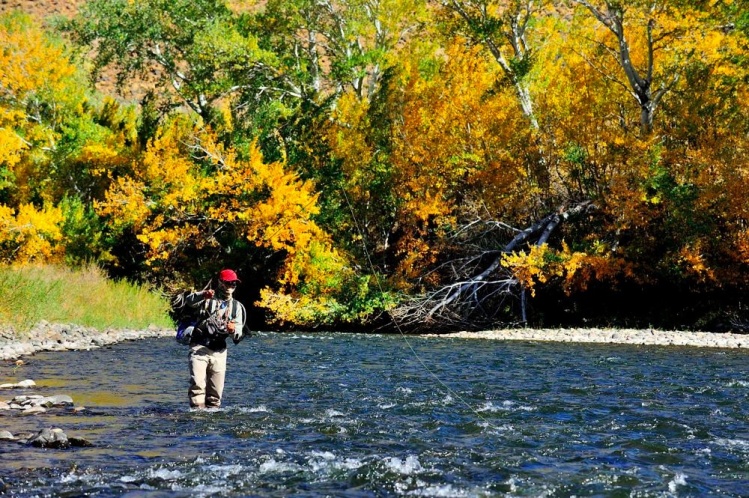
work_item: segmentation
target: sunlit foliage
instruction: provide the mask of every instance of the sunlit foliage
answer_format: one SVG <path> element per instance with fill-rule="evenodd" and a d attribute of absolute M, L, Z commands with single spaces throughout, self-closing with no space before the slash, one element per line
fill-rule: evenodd
<path fill-rule="evenodd" d="M 25 264 L 35 262 L 60 262 L 64 253 L 63 238 L 60 226 L 63 220 L 60 209 L 47 205 L 42 209 L 38 210 L 31 204 L 22 204 L 17 211 L 0 204 L 0 263 Z"/>
<path fill-rule="evenodd" d="M 512 299 L 539 299 L 547 289 L 573 302 L 600 288 L 669 286 L 688 293 L 744 292 L 749 264 L 748 140 L 749 134 L 749 21 L 740 2 L 564 0 L 461 0 L 419 1 L 304 0 L 234 1 L 94 0 L 66 30 L 93 58 L 93 69 L 115 71 L 121 83 L 139 81 L 144 91 L 139 105 L 91 95 L 63 43 L 23 16 L 4 16 L 0 22 L 0 246 L 2 261 L 64 260 L 72 264 L 95 260 L 118 274 L 158 282 L 182 282 L 196 275 L 190 268 L 232 263 L 257 275 L 258 304 L 278 323 L 309 326 L 366 321 L 410 296 L 442 296 L 447 307 L 472 280 L 496 282 Z"/>
<path fill-rule="evenodd" d="M 260 304 L 271 310 L 279 321 L 308 322 L 307 314 L 312 313 L 316 320 L 340 318 L 346 310 L 335 300 L 354 277 L 344 256 L 335 249 L 329 236 L 311 219 L 318 211 L 316 194 L 311 183 L 303 181 L 280 162 L 265 162 L 257 147 L 250 148 L 248 157 L 240 157 L 235 150 L 220 143 L 212 131 L 195 126 L 189 119 L 179 118 L 167 123 L 149 144 L 144 154 L 132 166 L 133 174 L 119 178 L 97 207 L 98 213 L 109 220 L 109 225 L 116 231 L 132 230 L 145 249 L 145 261 L 153 275 L 165 278 L 180 271 L 194 261 L 232 250 L 237 237 L 258 248 L 285 255 L 273 284 L 264 289 Z M 297 303 L 289 307 L 288 300 Z"/>

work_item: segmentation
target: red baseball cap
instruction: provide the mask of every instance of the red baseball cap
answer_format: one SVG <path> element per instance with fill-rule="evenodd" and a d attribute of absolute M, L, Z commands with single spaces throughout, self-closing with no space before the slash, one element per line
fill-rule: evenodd
<path fill-rule="evenodd" d="M 219 279 L 226 282 L 241 282 L 237 275 L 233 270 L 229 269 L 224 269 L 219 272 Z"/>

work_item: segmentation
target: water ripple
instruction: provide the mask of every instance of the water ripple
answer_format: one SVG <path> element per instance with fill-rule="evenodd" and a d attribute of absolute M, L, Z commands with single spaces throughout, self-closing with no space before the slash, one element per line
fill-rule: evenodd
<path fill-rule="evenodd" d="M 38 354 L 24 368 L 23 377 L 38 380 L 40 394 L 66 393 L 88 409 L 78 414 L 62 411 L 33 418 L 1 415 L 4 427 L 12 432 L 33 432 L 52 424 L 95 443 L 93 447 L 68 450 L 42 450 L 10 443 L 0 445 L 0 473 L 12 496 L 326 496 L 419 496 L 442 497 L 529 496 L 746 496 L 749 483 L 749 398 L 745 352 L 629 346 L 582 345 L 409 338 L 418 359 L 401 337 L 345 334 L 262 334 L 230 351 L 224 408 L 200 412 L 187 408 L 187 361 L 185 349 L 167 340 L 135 341 L 96 351 Z"/>

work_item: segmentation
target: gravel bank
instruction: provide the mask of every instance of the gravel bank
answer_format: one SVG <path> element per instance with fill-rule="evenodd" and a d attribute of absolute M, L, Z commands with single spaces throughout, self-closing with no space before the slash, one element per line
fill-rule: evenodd
<path fill-rule="evenodd" d="M 512 329 L 475 332 L 461 332 L 443 335 L 440 337 L 450 337 L 476 339 L 538 341 L 621 344 L 706 347 L 717 348 L 749 348 L 749 335 L 726 333 L 672 331 L 665 331 L 650 329 L 573 329 Z"/>
<path fill-rule="evenodd" d="M 42 321 L 20 339 L 16 337 L 12 330 L 0 330 L 0 360 L 11 360 L 42 351 L 90 350 L 104 346 L 126 341 L 155 337 L 170 337 L 174 335 L 174 330 L 151 327 L 142 330 L 120 329 L 110 329 L 102 331 L 92 328 L 62 324 L 53 324 Z"/>
<path fill-rule="evenodd" d="M 676 346 L 683 346 L 740 349 L 749 349 L 749 335 L 730 333 L 667 331 L 651 329 L 571 329 L 510 329 L 475 332 L 463 332 L 435 335 L 427 334 L 426 337 L 449 337 L 475 339 L 537 341 Z M 142 330 L 118 329 L 99 330 L 75 325 L 53 324 L 43 321 L 38 324 L 20 340 L 14 337 L 13 331 L 0 330 L 0 360 L 12 360 L 41 351 L 54 351 L 87 350 L 126 341 L 155 337 L 173 337 L 174 330 L 151 327 Z"/>

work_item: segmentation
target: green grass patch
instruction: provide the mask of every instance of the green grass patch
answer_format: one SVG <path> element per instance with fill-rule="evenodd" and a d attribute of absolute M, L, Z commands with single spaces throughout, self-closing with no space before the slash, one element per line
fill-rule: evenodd
<path fill-rule="evenodd" d="M 100 329 L 118 328 L 142 329 L 151 325 L 167 328 L 173 325 L 168 315 L 169 303 L 167 299 L 153 290 L 123 280 L 115 281 L 108 279 L 100 269 L 95 266 L 79 269 L 73 269 L 57 266 L 0 266 L 0 327 L 5 328 L 11 327 L 21 336 L 42 320 L 54 323 L 72 324 Z"/>

